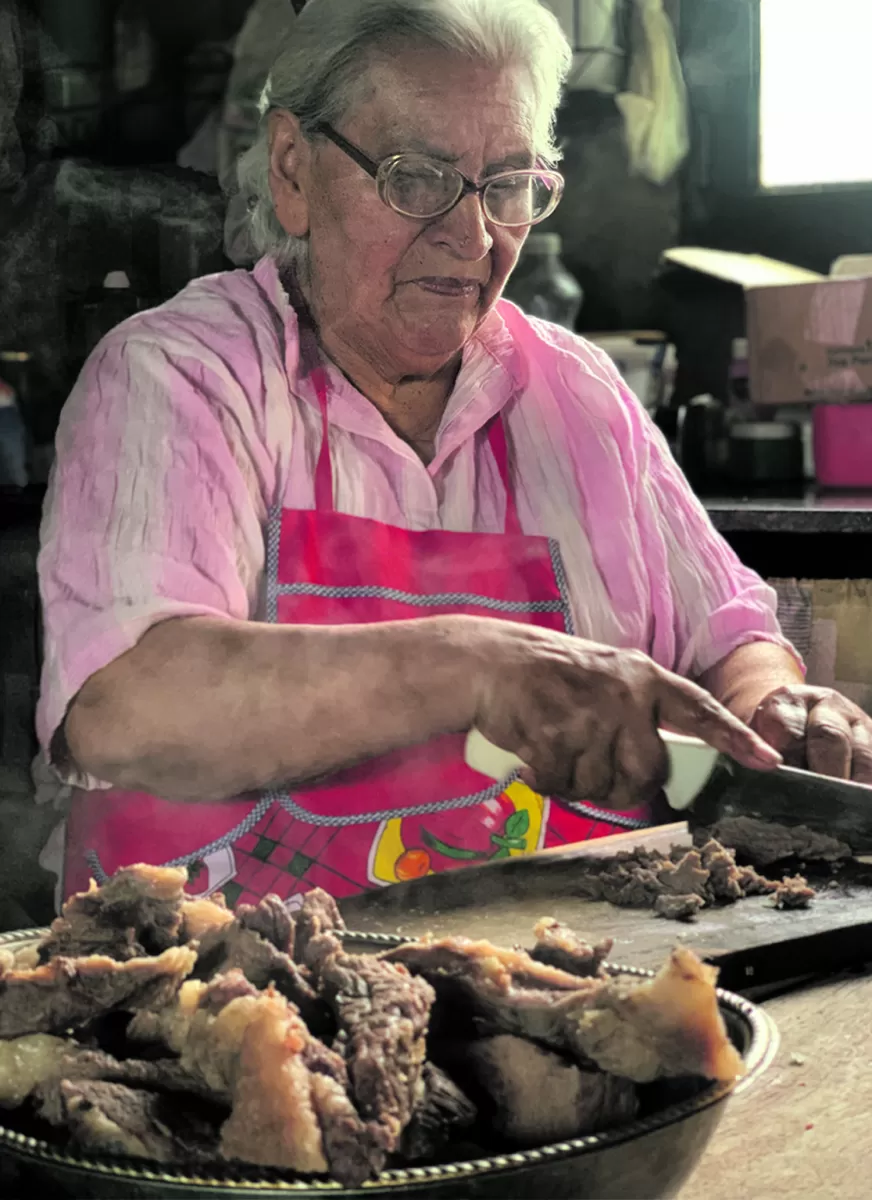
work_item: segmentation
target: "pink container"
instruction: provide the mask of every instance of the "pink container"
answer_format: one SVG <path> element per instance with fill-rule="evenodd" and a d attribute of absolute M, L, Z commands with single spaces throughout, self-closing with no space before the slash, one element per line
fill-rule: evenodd
<path fill-rule="evenodd" d="M 813 441 L 816 477 L 821 486 L 835 488 L 872 488 L 872 403 L 817 405 L 813 415 Z"/>

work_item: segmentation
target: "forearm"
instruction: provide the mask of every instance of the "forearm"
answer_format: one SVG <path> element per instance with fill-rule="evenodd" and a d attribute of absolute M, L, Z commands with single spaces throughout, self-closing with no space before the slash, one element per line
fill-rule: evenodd
<path fill-rule="evenodd" d="M 273 785 L 315 779 L 366 758 L 429 739 L 436 734 L 469 728 L 474 716 L 473 683 L 465 644 L 473 629 L 465 618 L 441 618 L 366 626 L 296 627 L 193 618 L 166 621 L 151 628 L 134 648 L 88 680 L 70 707 L 64 728 L 69 754 L 80 769 L 119 786 L 187 799 L 219 798 Z"/>
<path fill-rule="evenodd" d="M 703 674 L 697 681 L 726 707 L 743 721 L 749 722 L 761 701 L 777 688 L 804 682 L 803 673 L 793 656 L 785 649 L 773 643 L 759 641 L 741 645 Z"/>

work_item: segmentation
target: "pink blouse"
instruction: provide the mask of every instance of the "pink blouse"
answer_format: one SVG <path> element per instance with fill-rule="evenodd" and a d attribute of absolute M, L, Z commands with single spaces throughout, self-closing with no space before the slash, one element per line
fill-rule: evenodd
<path fill-rule="evenodd" d="M 132 647 L 151 625 L 168 617 L 202 615 L 258 620 L 264 613 L 264 526 L 270 508 L 313 508 L 313 477 L 322 432 L 316 400 L 298 373 L 298 324 L 272 261 L 264 258 L 253 268 L 198 279 L 161 307 L 135 316 L 110 333 L 92 353 L 64 409 L 57 439 L 57 459 L 45 508 L 39 566 L 45 622 L 45 658 L 37 723 L 46 750 L 69 704 L 89 676 Z M 742 643 L 761 640 L 789 647 L 778 627 L 774 592 L 740 562 L 710 524 L 659 433 L 604 353 L 570 332 L 524 315 L 502 300 L 464 349 L 462 366 L 438 432 L 435 457 L 428 466 L 391 430 L 376 408 L 337 371 L 332 371 L 330 434 L 337 510 L 416 530 L 501 531 L 505 496 L 483 429 L 493 414 L 504 409 L 521 522 L 525 532 L 559 539 L 578 635 L 620 647 L 643 649 L 664 667 L 696 677 Z"/>

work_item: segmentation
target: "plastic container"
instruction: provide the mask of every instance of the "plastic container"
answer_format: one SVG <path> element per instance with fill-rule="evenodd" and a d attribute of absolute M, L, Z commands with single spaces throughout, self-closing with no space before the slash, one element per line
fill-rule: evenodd
<path fill-rule="evenodd" d="M 872 488 L 872 404 L 853 403 L 841 405 L 816 405 L 813 418 L 813 443 L 816 477 L 821 486 L 831 488 Z"/>
<path fill-rule="evenodd" d="M 562 241 L 558 233 L 534 232 L 529 234 L 516 267 L 509 280 L 505 290 L 506 298 L 514 302 L 527 314 L 573 329 L 583 300 L 583 290 L 561 261 Z"/>
<path fill-rule="evenodd" d="M 729 430 L 727 465 L 729 477 L 734 483 L 764 485 L 779 483 L 794 483 L 803 480 L 803 450 L 801 433 L 798 425 L 785 422 L 766 421 L 735 424 Z"/>

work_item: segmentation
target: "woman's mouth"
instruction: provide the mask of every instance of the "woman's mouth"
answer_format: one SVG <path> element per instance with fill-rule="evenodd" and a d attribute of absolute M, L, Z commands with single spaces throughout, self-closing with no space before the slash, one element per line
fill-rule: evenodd
<path fill-rule="evenodd" d="M 423 277 L 415 280 L 416 285 L 430 293 L 442 296 L 460 298 L 477 296 L 482 288 L 478 281 L 455 277 Z"/>

